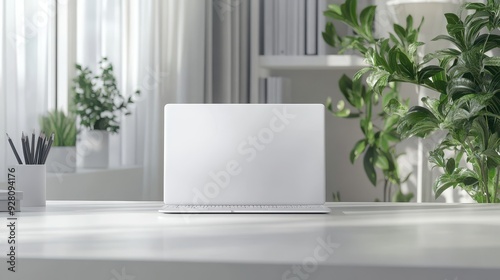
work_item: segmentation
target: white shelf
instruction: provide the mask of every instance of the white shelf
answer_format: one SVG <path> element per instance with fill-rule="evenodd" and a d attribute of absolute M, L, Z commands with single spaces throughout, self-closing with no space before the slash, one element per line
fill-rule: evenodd
<path fill-rule="evenodd" d="M 272 70 L 328 70 L 351 69 L 355 70 L 367 66 L 363 58 L 356 55 L 335 55 L 317 56 L 313 55 L 309 56 L 259 56 L 259 63 L 260 67 Z"/>

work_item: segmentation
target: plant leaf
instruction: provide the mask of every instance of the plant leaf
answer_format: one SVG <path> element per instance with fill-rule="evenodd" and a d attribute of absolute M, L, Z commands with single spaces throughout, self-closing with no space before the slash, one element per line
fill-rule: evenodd
<path fill-rule="evenodd" d="M 371 37 L 372 33 L 372 29 L 376 10 L 376 6 L 369 6 L 365 8 L 364 8 L 361 13 L 360 15 L 361 25 L 362 26 L 365 33 L 366 34 Z"/>
<path fill-rule="evenodd" d="M 350 160 L 351 164 L 354 164 L 355 160 L 363 153 L 366 147 L 367 142 L 366 139 L 361 139 L 363 140 L 359 140 L 354 146 L 350 153 Z"/>
<path fill-rule="evenodd" d="M 406 138 L 415 135 L 420 137 L 424 137 L 439 127 L 439 121 L 429 109 L 419 106 L 414 106 L 402 117 L 399 123 L 398 128 L 398 133 L 400 133 L 402 137 Z"/>
<path fill-rule="evenodd" d="M 363 164 L 365 172 L 369 180 L 372 184 L 374 186 L 376 186 L 377 176 L 374 166 L 375 164 L 375 151 L 373 147 L 369 147 L 366 152 L 364 157 Z"/>
<path fill-rule="evenodd" d="M 420 70 L 417 75 L 418 77 L 418 81 L 419 83 L 423 83 L 424 80 L 434 76 L 435 75 L 443 71 L 443 68 L 433 65 L 429 65 L 431 66 L 427 66 Z"/>
<path fill-rule="evenodd" d="M 457 185 L 457 183 L 450 174 L 441 174 L 436 180 L 434 186 L 435 195 L 435 199 L 436 199 L 447 189 L 451 187 L 453 187 Z"/>
<path fill-rule="evenodd" d="M 455 160 L 452 158 L 451 158 L 447 161 L 446 166 L 446 171 L 448 174 L 452 174 L 455 168 Z"/>
<path fill-rule="evenodd" d="M 487 57 L 483 59 L 483 64 L 486 66 L 500 66 L 500 57 Z"/>

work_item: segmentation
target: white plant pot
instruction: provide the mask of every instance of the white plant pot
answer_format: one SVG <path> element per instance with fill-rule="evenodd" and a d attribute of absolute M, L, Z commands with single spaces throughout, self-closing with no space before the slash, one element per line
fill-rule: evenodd
<path fill-rule="evenodd" d="M 81 159 L 81 166 L 84 168 L 107 168 L 109 164 L 109 132 L 100 130 L 83 130 L 81 136 L 81 140 L 78 144 L 78 155 Z"/>
<path fill-rule="evenodd" d="M 52 147 L 49 153 L 45 164 L 46 166 L 47 172 L 52 173 L 72 173 L 76 171 L 76 156 L 77 158 L 76 150 L 76 146 L 69 146 L 67 147 Z"/>

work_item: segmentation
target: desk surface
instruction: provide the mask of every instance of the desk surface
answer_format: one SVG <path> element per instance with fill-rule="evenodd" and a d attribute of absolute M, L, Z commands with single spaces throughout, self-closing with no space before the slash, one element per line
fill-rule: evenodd
<path fill-rule="evenodd" d="M 17 215 L 18 273 L 7 272 L 7 266 L 0 265 L 0 279 L 27 279 L 32 276 L 41 279 L 138 279 L 266 279 L 436 279 L 440 280 L 489 279 L 500 279 L 500 205 L 344 203 L 331 204 L 332 211 L 329 215 L 321 214 L 223 214 L 183 215 L 161 214 L 157 212 L 162 202 L 88 202 L 50 201 L 45 209 L 25 208 Z M 0 213 L 4 224 L 0 228 L 0 251 L 4 261 L 7 249 L 7 213 Z M 66 277 L 68 273 L 81 271 L 84 276 Z M 164 274 L 170 277 L 157 277 Z"/>

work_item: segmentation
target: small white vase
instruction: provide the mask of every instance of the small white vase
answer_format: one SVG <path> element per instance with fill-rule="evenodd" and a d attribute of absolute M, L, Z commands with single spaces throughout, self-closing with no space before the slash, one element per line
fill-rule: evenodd
<path fill-rule="evenodd" d="M 61 146 L 59 147 L 52 147 L 49 153 L 45 164 L 46 166 L 47 172 L 52 173 L 72 173 L 76 171 L 76 156 L 77 158 L 76 150 L 76 146 L 71 146 L 65 147 Z"/>
<path fill-rule="evenodd" d="M 107 168 L 109 164 L 109 132 L 101 130 L 83 130 L 81 136 L 81 140 L 78 144 L 78 155 L 81 159 L 81 163 L 83 168 Z"/>

